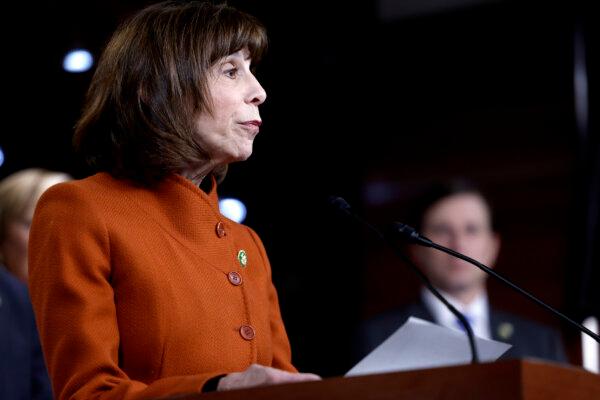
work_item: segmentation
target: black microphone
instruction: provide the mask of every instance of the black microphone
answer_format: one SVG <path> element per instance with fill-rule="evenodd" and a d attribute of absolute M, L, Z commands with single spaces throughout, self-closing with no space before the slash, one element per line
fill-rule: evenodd
<path fill-rule="evenodd" d="M 468 262 L 476 266 L 488 274 L 499 280 L 537 304 L 578 328 L 580 331 L 585 333 L 600 343 L 600 336 L 555 309 L 501 275 L 483 264 L 463 254 L 438 244 L 425 237 L 420 234 L 413 228 L 405 224 L 396 222 L 391 225 L 390 231 L 394 236 L 398 236 L 414 244 L 433 248 Z"/>
<path fill-rule="evenodd" d="M 351 218 L 363 225 L 367 227 L 392 248 L 397 256 L 407 264 L 408 264 L 434 296 L 439 299 L 460 322 L 463 326 L 467 335 L 472 356 L 471 363 L 475 364 L 479 363 L 478 353 L 472 329 L 466 318 L 451 304 L 445 298 L 431 283 L 427 277 L 400 249 L 387 235 L 385 235 L 372 225 L 358 216 L 352 211 L 351 207 L 343 198 L 334 196 L 329 196 L 329 204 L 343 215 Z"/>

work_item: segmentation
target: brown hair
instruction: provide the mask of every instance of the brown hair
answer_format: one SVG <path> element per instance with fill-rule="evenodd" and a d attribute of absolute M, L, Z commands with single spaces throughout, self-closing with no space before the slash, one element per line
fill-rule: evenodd
<path fill-rule="evenodd" d="M 463 177 L 455 177 L 447 180 L 434 183 L 424 191 L 418 197 L 409 208 L 409 212 L 406 221 L 419 231 L 422 230 L 425 215 L 434 204 L 441 200 L 452 196 L 464 194 L 472 194 L 480 197 L 488 210 L 492 230 L 497 231 L 498 227 L 494 215 L 494 209 L 490 200 L 482 191 L 475 182 Z"/>
<path fill-rule="evenodd" d="M 130 178 L 146 184 L 162 179 L 166 175 L 208 162 L 210 157 L 197 140 L 193 120 L 202 111 L 211 112 L 211 101 L 207 87 L 207 75 L 211 66 L 220 59 L 246 47 L 253 61 L 258 61 L 266 48 L 267 40 L 265 27 L 253 17 L 226 5 L 213 5 L 209 3 L 167 1 L 147 7 L 122 24 L 116 31 L 104 50 L 88 91 L 83 113 L 75 127 L 74 144 L 76 149 L 95 170 L 111 172 L 114 176 Z M 213 173 L 224 175 L 226 168 Z"/>

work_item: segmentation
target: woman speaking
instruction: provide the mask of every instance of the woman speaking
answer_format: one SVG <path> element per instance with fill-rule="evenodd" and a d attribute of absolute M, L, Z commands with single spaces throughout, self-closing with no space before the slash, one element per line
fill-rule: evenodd
<path fill-rule="evenodd" d="M 196 2 L 164 2 L 147 7 L 120 26 L 106 47 L 91 82 L 83 113 L 75 128 L 74 146 L 98 173 L 86 179 L 57 185 L 46 192 L 37 206 L 31 230 L 29 254 L 31 296 L 55 396 L 59 399 L 144 399 L 278 383 L 320 379 L 316 375 L 298 373 L 292 364 L 289 344 L 282 321 L 266 252 L 255 232 L 220 215 L 216 187 L 224 177 L 229 163 L 248 159 L 261 124 L 259 109 L 267 95 L 253 74 L 253 64 L 259 60 L 267 44 L 265 29 L 255 18 L 227 6 Z"/>

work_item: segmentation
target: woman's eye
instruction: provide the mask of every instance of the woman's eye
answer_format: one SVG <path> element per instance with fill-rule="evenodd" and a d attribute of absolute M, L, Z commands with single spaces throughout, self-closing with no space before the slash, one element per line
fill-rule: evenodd
<path fill-rule="evenodd" d="M 238 73 L 238 69 L 235 67 L 231 68 L 229 68 L 225 69 L 224 74 L 228 77 L 232 79 L 234 79 L 237 77 Z"/>

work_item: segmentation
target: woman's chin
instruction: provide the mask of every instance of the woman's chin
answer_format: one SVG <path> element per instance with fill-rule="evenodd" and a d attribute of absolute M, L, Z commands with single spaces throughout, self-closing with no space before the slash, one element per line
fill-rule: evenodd
<path fill-rule="evenodd" d="M 235 155 L 232 155 L 232 162 L 247 161 L 245 160 L 249 159 L 252 154 L 252 148 L 251 144 L 248 148 L 240 149 L 239 150 Z"/>
<path fill-rule="evenodd" d="M 239 149 L 238 151 L 234 152 L 223 153 L 218 156 L 213 155 L 211 158 L 213 165 L 220 165 L 229 164 L 233 163 L 247 160 L 251 156 L 252 152 L 252 148 L 247 149 Z"/>

